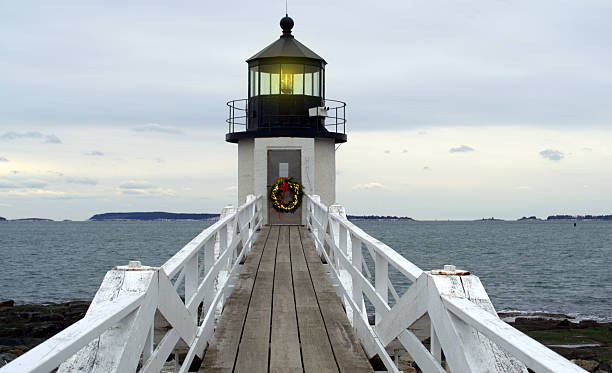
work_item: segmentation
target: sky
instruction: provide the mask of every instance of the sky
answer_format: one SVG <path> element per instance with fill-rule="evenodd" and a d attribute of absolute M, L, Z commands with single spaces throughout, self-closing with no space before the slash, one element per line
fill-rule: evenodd
<path fill-rule="evenodd" d="M 294 36 L 326 59 L 326 96 L 347 102 L 347 142 L 336 151 L 337 199 L 352 214 L 402 215 L 422 219 L 516 218 L 557 214 L 612 214 L 612 29 L 609 22 L 612 6 L 609 0 L 564 0 L 516 1 L 512 0 L 344 1 L 291 1 L 288 9 L 295 22 Z M 247 67 L 245 60 L 278 38 L 285 1 L 251 2 L 174 1 L 85 2 L 84 1 L 0 1 L 0 216 L 12 219 L 32 217 L 83 220 L 98 212 L 125 211 L 217 212 L 237 199 L 237 146 L 224 141 L 228 100 L 247 96 Z"/>

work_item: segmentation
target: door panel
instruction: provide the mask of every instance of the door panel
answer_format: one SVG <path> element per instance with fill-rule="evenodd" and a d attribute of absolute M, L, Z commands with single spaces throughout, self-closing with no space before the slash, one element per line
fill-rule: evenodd
<path fill-rule="evenodd" d="M 267 180 L 268 192 L 273 184 L 277 182 L 279 177 L 291 177 L 293 181 L 302 183 L 301 174 L 301 150 L 268 150 L 267 165 Z M 269 200 L 269 211 L 268 220 L 269 224 L 277 225 L 278 224 L 284 225 L 289 224 L 301 224 L 302 209 L 301 206 L 293 213 L 281 213 L 279 218 L 279 213 L 272 206 Z"/>

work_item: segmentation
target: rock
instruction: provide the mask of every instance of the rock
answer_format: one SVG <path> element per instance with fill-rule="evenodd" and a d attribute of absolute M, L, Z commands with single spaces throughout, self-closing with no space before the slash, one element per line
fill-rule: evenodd
<path fill-rule="evenodd" d="M 598 370 L 593 373 L 607 373 L 610 371 Z"/>
<path fill-rule="evenodd" d="M 6 352 L 8 353 L 1 353 L 0 356 L 0 367 L 1 367 L 16 359 L 17 357 L 16 355 Z"/>
<path fill-rule="evenodd" d="M 599 370 L 607 372 L 612 372 L 612 368 L 610 364 L 607 362 L 602 362 L 598 367 Z"/>
<path fill-rule="evenodd" d="M 15 302 L 13 301 L 15 300 L 9 300 L 5 301 L 1 301 L 0 303 L 0 307 L 13 307 Z"/>
<path fill-rule="evenodd" d="M 562 327 L 570 327 L 571 325 L 569 320 L 567 319 L 565 319 L 561 321 L 557 324 L 557 326 Z"/>
<path fill-rule="evenodd" d="M 597 368 L 599 364 L 598 362 L 593 360 L 589 360 L 575 359 L 576 360 L 571 360 L 573 363 L 586 370 L 590 372 L 594 372 L 596 368 Z"/>
<path fill-rule="evenodd" d="M 24 353 L 25 352 L 19 349 L 15 348 L 11 350 L 9 350 L 9 354 L 10 353 L 17 356 L 17 357 L 23 355 Z"/>

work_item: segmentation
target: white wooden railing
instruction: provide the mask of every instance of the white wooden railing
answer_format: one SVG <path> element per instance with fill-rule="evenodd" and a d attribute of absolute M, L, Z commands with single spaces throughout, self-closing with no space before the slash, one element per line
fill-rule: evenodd
<path fill-rule="evenodd" d="M 317 195 L 305 197 L 307 223 L 319 254 L 327 263 L 328 271 L 344 304 L 347 314 L 368 357 L 379 355 L 389 372 L 400 372 L 390 354 L 397 356 L 399 349 L 405 349 L 424 372 L 446 372 L 442 365 L 442 351 L 449 371 L 462 373 L 477 372 L 527 372 L 527 367 L 536 372 L 586 372 L 551 350 L 500 320 L 479 278 L 449 265 L 443 270 L 424 271 L 383 243 L 375 239 L 347 220 L 345 210 L 341 205 L 324 206 Z M 389 275 L 390 268 L 411 286 L 402 294 L 398 294 Z M 371 257 L 374 268 L 373 277 L 363 255 L 364 249 Z M 375 311 L 375 325 L 369 325 L 367 308 Z M 421 342 L 429 338 L 429 349 Z M 389 293 L 394 299 L 389 303 Z"/>
<path fill-rule="evenodd" d="M 126 266 L 116 267 L 107 273 L 84 318 L 0 369 L 0 373 L 49 372 L 59 366 L 58 372 L 159 372 L 174 351 L 175 371 L 187 372 L 195 356 L 201 357 L 214 332 L 215 323 L 242 260 L 251 249 L 255 234 L 263 222 L 262 207 L 262 198 L 249 195 L 246 203 L 237 209 L 230 206 L 223 210 L 220 220 L 203 231 L 159 268 L 144 266 L 135 261 Z M 179 354 L 187 354 L 179 364 Z"/>

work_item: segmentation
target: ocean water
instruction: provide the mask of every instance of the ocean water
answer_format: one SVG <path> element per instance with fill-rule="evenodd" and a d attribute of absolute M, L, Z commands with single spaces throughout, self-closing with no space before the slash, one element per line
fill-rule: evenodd
<path fill-rule="evenodd" d="M 538 311 L 569 314 L 577 317 L 612 321 L 612 222 L 579 222 L 574 229 L 572 222 L 420 222 L 363 220 L 354 222 L 371 235 L 384 242 L 424 270 L 442 268 L 444 264 L 452 264 L 479 276 L 497 310 Z M 13 299 L 19 303 L 79 300 L 88 300 L 93 297 L 106 272 L 114 266 L 126 264 L 130 260 L 140 260 L 144 265 L 159 266 L 212 222 L 193 221 L 123 222 L 0 222 L 0 300 Z M 398 272 L 391 270 L 390 276 L 398 292 L 402 293 L 408 285 Z"/>

